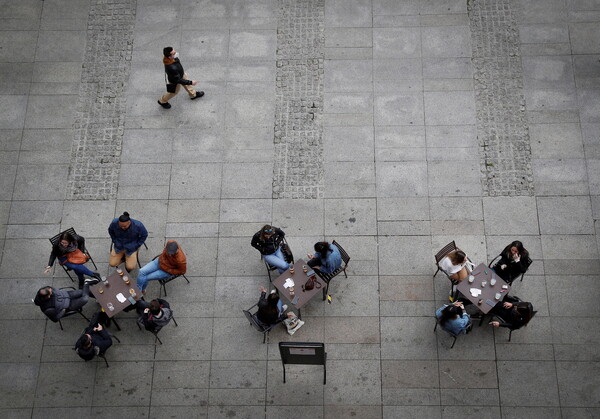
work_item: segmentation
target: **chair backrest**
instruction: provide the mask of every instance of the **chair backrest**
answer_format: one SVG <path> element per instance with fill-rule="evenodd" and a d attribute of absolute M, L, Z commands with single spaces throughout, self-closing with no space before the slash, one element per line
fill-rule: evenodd
<path fill-rule="evenodd" d="M 258 331 L 262 333 L 264 333 L 268 328 L 269 327 L 265 327 L 263 323 L 258 320 L 255 315 L 246 310 L 242 310 L 245 316 L 252 326 Z"/>
<path fill-rule="evenodd" d="M 435 261 L 436 265 L 447 255 L 451 252 L 458 249 L 455 244 L 455 241 L 452 241 L 442 248 L 435 256 Z"/>
<path fill-rule="evenodd" d="M 344 268 L 346 267 L 350 259 L 350 257 L 346 251 L 334 240 L 333 239 L 332 244 L 336 246 L 340 252 L 341 257 L 344 263 Z"/>
<path fill-rule="evenodd" d="M 68 233 L 72 235 L 76 235 L 77 234 L 74 229 L 73 227 L 70 228 L 61 232 L 49 239 L 53 246 L 58 244 L 60 236 L 64 233 Z"/>

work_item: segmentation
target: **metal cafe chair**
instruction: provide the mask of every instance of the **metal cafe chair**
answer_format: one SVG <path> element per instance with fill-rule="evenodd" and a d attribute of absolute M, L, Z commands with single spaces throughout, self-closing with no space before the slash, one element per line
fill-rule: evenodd
<path fill-rule="evenodd" d="M 161 340 L 158 335 L 158 334 L 162 328 L 165 326 L 158 328 L 150 331 L 155 337 L 158 342 L 162 345 L 163 344 Z M 175 319 L 174 314 L 173 316 L 171 311 L 171 316 L 169 320 L 170 321 L 172 320 L 176 327 L 178 327 L 178 325 Z M 135 323 L 137 323 L 139 329 L 141 330 L 142 328 L 139 321 Z"/>
<path fill-rule="evenodd" d="M 451 278 L 449 274 L 439 267 L 439 262 L 450 253 L 456 250 L 462 250 L 456 246 L 455 241 L 452 241 L 446 245 L 434 256 L 436 268 L 436 271 L 433 276 L 435 279 L 435 277 L 439 271 L 443 272 L 451 283 L 454 288 L 459 282 Z M 458 296 L 458 289 L 452 294 L 452 300 L 456 300 Z M 468 263 L 472 263 L 468 258 L 467 259 Z"/>
<path fill-rule="evenodd" d="M 258 319 L 256 315 L 256 310 L 253 314 L 252 311 L 255 307 L 258 307 L 256 303 L 247 310 L 242 310 L 246 318 L 249 322 L 252 327 L 259 332 L 263 333 L 263 343 L 268 343 L 268 337 L 270 330 L 274 328 L 278 324 L 283 320 L 279 320 L 275 323 L 271 325 L 267 325 L 262 322 Z"/>
<path fill-rule="evenodd" d="M 87 256 L 88 256 L 96 271 L 98 269 L 91 255 L 85 246 L 85 239 L 76 233 L 73 227 L 68 229 L 61 232 L 49 239 L 53 246 L 57 245 L 59 241 L 60 237 L 63 233 L 68 233 L 72 235 L 79 237 L 78 244 L 78 248 Z M 64 265 L 60 265 L 73 283 L 74 280 L 70 273 L 71 269 Z"/>
<path fill-rule="evenodd" d="M 166 279 L 162 279 L 158 281 L 160 285 L 159 297 L 162 297 L 162 293 L 164 289 L 164 293 L 165 297 L 168 296 L 166 288 L 166 284 L 179 277 L 183 277 L 187 282 L 189 284 L 190 282 L 188 278 L 187 278 L 185 274 L 179 274 L 175 275 L 172 275 Z M 159 257 L 161 255 L 157 255 L 152 259 L 153 261 Z"/>
<path fill-rule="evenodd" d="M 341 266 L 333 272 L 329 274 L 327 274 L 317 269 L 314 270 L 317 275 L 326 283 L 326 287 L 323 288 L 323 300 L 326 300 L 328 293 L 329 285 L 331 280 L 338 275 L 343 272 L 346 278 L 348 278 L 346 271 L 348 264 L 350 260 L 350 257 L 343 247 L 333 239 L 332 244 L 336 246 L 340 252 L 341 257 L 343 262 Z"/>
<path fill-rule="evenodd" d="M 440 328 L 443 330 L 452 337 L 453 337 L 453 341 L 451 346 L 450 348 L 451 350 L 454 346 L 459 335 L 464 333 L 456 334 L 442 327 Z M 471 332 L 472 327 L 472 323 L 470 321 L 467 327 L 466 332 L 467 333 Z M 435 322 L 434 332 L 436 332 L 437 327 L 439 323 L 439 320 L 435 316 L 436 324 Z"/>
<path fill-rule="evenodd" d="M 516 280 L 520 278 L 520 282 L 522 282 L 525 274 L 527 271 L 529 267 L 533 262 L 533 261 L 529 256 L 525 256 L 526 259 L 524 261 L 527 267 L 526 271 L 521 273 L 515 277 L 514 278 L 510 277 L 504 280 L 510 285 Z M 497 273 L 496 269 L 494 268 L 497 266 L 498 262 L 502 256 L 502 254 L 501 254 L 497 256 L 489 263 L 488 267 L 492 269 Z"/>

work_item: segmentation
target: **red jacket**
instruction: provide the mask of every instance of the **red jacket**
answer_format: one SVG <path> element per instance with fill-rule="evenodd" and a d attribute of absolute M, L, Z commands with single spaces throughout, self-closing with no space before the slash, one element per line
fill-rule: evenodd
<path fill-rule="evenodd" d="M 159 257 L 159 268 L 164 271 L 173 275 L 178 275 L 185 274 L 187 269 L 186 256 L 179 245 L 177 252 L 173 255 L 168 254 L 165 245 L 165 248 Z M 167 243 L 176 242 L 174 241 L 168 241 Z"/>

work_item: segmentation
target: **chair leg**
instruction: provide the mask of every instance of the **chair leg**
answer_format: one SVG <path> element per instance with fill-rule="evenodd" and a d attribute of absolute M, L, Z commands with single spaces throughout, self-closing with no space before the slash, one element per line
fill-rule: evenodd
<path fill-rule="evenodd" d="M 173 315 L 172 318 L 172 319 L 176 327 L 178 327 L 178 325 Z"/>
<path fill-rule="evenodd" d="M 189 285 L 190 282 L 186 276 L 184 275 L 186 274 L 182 274 L 182 275 Z"/>
<path fill-rule="evenodd" d="M 267 343 L 266 342 L 267 337 L 268 333 L 268 331 L 267 331 L 263 333 L 263 344 Z"/>
<path fill-rule="evenodd" d="M 109 368 L 109 364 L 104 354 L 98 356 L 103 359 L 105 363 L 107 368 Z"/>
<path fill-rule="evenodd" d="M 451 346 L 451 350 L 453 348 L 456 342 L 457 338 L 456 335 L 453 339 L 453 342 Z"/>
<path fill-rule="evenodd" d="M 327 293 L 328 295 L 329 282 L 327 282 L 326 286 L 323 291 L 323 301 L 327 300 L 326 299 Z"/>
<path fill-rule="evenodd" d="M 61 319 L 59 319 L 59 322 L 58 320 L 61 330 L 64 330 Z"/>
<path fill-rule="evenodd" d="M 165 296 L 166 297 L 168 296 L 166 288 L 166 283 L 162 282 L 161 283 L 161 287 L 159 292 L 159 296 L 162 295 L 162 291 L 164 290 Z"/>
<path fill-rule="evenodd" d="M 79 309 L 78 312 L 85 320 L 89 322 L 91 320 L 87 318 L 83 313 L 82 309 Z"/>
<path fill-rule="evenodd" d="M 116 336 L 112 334 L 111 333 L 111 337 L 115 339 L 118 343 L 121 343 L 120 339 Z"/>
<path fill-rule="evenodd" d="M 509 338 L 508 340 L 510 343 L 512 334 L 512 330 L 513 329 L 509 330 Z"/>
<path fill-rule="evenodd" d="M 439 271 L 439 269 L 440 271 L 439 266 L 433 276 L 435 279 L 435 277 Z"/>
<path fill-rule="evenodd" d="M 158 336 L 158 333 L 153 333 L 160 344 L 162 345 L 162 341 L 161 340 Z"/>
<path fill-rule="evenodd" d="M 436 331 L 438 323 L 436 322 L 434 329 L 434 333 Z"/>
<path fill-rule="evenodd" d="M 118 323 L 115 318 L 109 318 L 109 321 L 112 321 L 114 323 L 117 328 L 117 330 L 121 331 L 121 329 Z"/>

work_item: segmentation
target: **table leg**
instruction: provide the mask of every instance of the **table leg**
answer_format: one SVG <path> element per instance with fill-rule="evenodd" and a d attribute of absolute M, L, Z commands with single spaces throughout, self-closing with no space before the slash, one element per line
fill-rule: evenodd
<path fill-rule="evenodd" d="M 300 309 L 297 309 L 298 313 L 298 317 L 301 321 L 301 318 L 302 320 L 301 313 Z"/>

